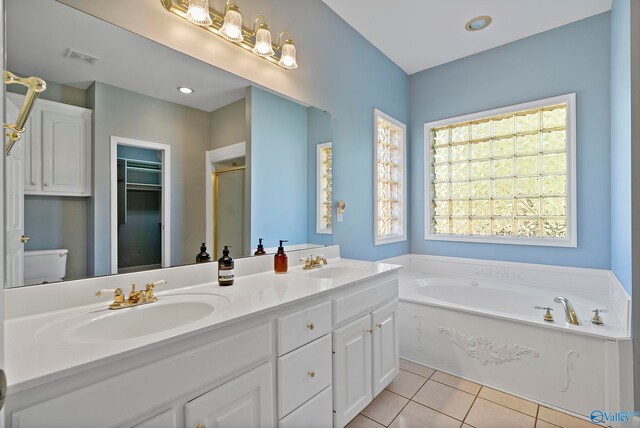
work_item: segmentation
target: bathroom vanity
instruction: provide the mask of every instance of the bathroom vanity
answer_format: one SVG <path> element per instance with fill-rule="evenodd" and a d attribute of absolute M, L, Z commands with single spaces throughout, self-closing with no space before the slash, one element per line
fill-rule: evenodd
<path fill-rule="evenodd" d="M 306 271 L 297 262 L 285 276 L 272 273 L 272 256 L 237 260 L 235 285 L 223 288 L 205 278 L 215 278 L 215 263 L 79 281 L 74 283 L 10 290 L 6 294 L 7 320 L 5 328 L 6 369 L 10 383 L 5 420 L 8 427 L 203 427 L 220 426 L 265 427 L 343 427 L 392 381 L 399 369 L 399 345 L 397 311 L 398 283 L 396 265 L 339 259 L 338 247 L 327 247 L 328 266 Z M 109 298 L 96 303 L 93 294 L 106 285 L 122 287 L 131 282 L 140 284 L 159 279 L 168 280 L 167 290 L 157 290 L 158 302 L 126 309 L 108 310 Z M 40 298 L 30 307 L 24 304 L 38 294 Z"/>

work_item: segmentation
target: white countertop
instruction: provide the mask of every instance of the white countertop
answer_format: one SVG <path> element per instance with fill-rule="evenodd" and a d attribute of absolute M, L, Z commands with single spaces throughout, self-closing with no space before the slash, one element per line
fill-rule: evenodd
<path fill-rule="evenodd" d="M 398 265 L 333 258 L 329 260 L 328 266 L 346 266 L 355 268 L 353 274 L 337 279 L 319 279 L 308 276 L 311 271 L 303 271 L 299 266 L 293 268 L 286 274 L 276 274 L 271 271 L 238 277 L 232 286 L 222 287 L 215 282 L 201 283 L 156 293 L 159 299 L 158 303 L 127 309 L 121 311 L 141 310 L 154 305 L 158 305 L 171 296 L 190 296 L 191 300 L 198 297 L 193 295 L 219 295 L 226 303 L 203 318 L 180 327 L 130 339 L 107 342 L 83 343 L 69 343 L 54 337 L 43 336 L 42 330 L 63 318 L 89 313 L 96 314 L 114 312 L 107 309 L 109 301 L 105 300 L 96 303 L 11 318 L 5 321 L 5 366 L 11 394 L 108 362 L 151 347 L 209 331 L 309 297 L 317 295 L 398 269 Z"/>

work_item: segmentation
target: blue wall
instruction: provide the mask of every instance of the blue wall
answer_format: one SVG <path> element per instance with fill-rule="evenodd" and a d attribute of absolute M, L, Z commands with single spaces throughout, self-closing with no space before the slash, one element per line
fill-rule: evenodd
<path fill-rule="evenodd" d="M 610 13 L 605 13 L 514 42 L 412 75 L 409 84 L 411 121 L 410 140 L 411 161 L 410 166 L 411 188 L 411 251 L 416 253 L 560 265 L 610 268 L 610 161 Z M 578 248 L 562 248 L 433 241 L 424 241 L 425 206 L 424 187 L 424 136 L 423 123 L 432 121 L 553 96 L 572 92 L 577 93 L 577 184 Z"/>
<path fill-rule="evenodd" d="M 630 294 L 631 292 L 631 261 L 632 255 L 631 226 L 631 200 L 632 196 L 631 191 L 631 148 L 632 144 L 631 133 L 631 42 L 630 27 L 631 21 L 630 0 L 614 0 L 611 13 L 611 268 Z"/>
<path fill-rule="evenodd" d="M 307 108 L 301 105 L 252 86 L 249 90 L 251 110 L 250 161 L 251 191 L 251 244 L 256 246 L 259 238 L 264 238 L 265 247 L 277 246 L 278 240 L 288 240 L 290 244 L 307 243 Z"/>

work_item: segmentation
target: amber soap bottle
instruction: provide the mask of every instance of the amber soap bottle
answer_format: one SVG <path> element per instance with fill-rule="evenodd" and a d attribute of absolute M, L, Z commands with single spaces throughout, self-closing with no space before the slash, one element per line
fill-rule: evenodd
<path fill-rule="evenodd" d="M 229 255 L 228 246 L 224 246 L 223 252 L 223 256 L 218 260 L 218 282 L 220 286 L 228 286 L 233 285 L 234 281 L 234 261 Z"/>
<path fill-rule="evenodd" d="M 262 245 L 263 238 L 259 238 L 259 243 L 257 247 L 257 249 L 254 253 L 255 256 L 261 255 L 265 255 L 266 254 L 263 244 Z"/>
<path fill-rule="evenodd" d="M 274 269 L 275 273 L 280 274 L 287 273 L 288 269 L 288 258 L 284 251 L 283 242 L 289 242 L 286 240 L 279 240 L 279 246 L 277 252 L 274 257 Z"/>

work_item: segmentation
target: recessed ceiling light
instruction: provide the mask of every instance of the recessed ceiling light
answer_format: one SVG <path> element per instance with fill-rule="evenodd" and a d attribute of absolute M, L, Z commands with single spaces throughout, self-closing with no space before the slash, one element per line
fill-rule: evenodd
<path fill-rule="evenodd" d="M 184 94 L 192 94 L 194 92 L 193 89 L 192 89 L 188 87 L 178 87 L 177 90 Z"/>
<path fill-rule="evenodd" d="M 490 25 L 493 19 L 489 16 L 478 16 L 468 21 L 465 25 L 465 29 L 469 31 L 478 31 L 483 29 Z"/>

